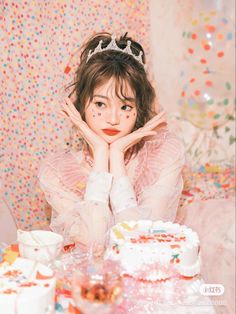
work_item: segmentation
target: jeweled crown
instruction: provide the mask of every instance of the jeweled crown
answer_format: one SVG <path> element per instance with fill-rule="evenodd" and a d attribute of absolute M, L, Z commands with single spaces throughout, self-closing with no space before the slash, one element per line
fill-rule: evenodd
<path fill-rule="evenodd" d="M 87 63 L 92 56 L 100 52 L 106 51 L 109 50 L 119 51 L 130 55 L 140 63 L 144 66 L 142 59 L 143 52 L 141 50 L 138 56 L 134 55 L 131 49 L 131 42 L 129 39 L 127 42 L 127 46 L 123 49 L 119 48 L 116 43 L 116 39 L 114 35 L 112 35 L 111 38 L 112 38 L 110 43 L 104 48 L 102 48 L 102 46 L 103 40 L 100 40 L 99 43 L 92 53 L 92 50 L 89 50 L 88 56 L 86 62 Z"/>

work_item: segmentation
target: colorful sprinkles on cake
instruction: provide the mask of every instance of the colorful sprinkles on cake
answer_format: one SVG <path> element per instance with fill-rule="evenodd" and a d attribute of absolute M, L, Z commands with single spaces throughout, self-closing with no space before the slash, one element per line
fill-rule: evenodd
<path fill-rule="evenodd" d="M 185 242 L 186 240 L 186 236 L 177 234 L 165 233 L 160 233 L 156 234 L 141 234 L 137 237 L 131 237 L 130 239 L 131 243 L 168 243 L 172 244 L 178 242 Z"/>

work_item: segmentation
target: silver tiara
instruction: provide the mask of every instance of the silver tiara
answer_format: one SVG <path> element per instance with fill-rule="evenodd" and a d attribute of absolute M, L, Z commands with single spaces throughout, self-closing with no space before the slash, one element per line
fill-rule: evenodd
<path fill-rule="evenodd" d="M 104 48 L 102 48 L 102 45 L 103 41 L 101 40 L 100 39 L 99 43 L 92 53 L 92 50 L 89 50 L 88 56 L 86 62 L 87 63 L 92 56 L 100 52 L 111 50 L 119 51 L 123 53 L 126 53 L 130 55 L 134 58 L 140 63 L 144 66 L 142 59 L 143 52 L 141 50 L 140 52 L 138 56 L 137 56 L 132 53 L 131 46 L 131 42 L 129 39 L 127 42 L 127 46 L 123 49 L 119 48 L 116 43 L 116 38 L 113 34 L 111 37 L 112 39 L 110 43 Z"/>

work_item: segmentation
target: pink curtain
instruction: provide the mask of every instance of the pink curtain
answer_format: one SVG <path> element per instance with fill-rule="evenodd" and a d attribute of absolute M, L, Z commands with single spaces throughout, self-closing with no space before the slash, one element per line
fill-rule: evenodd
<path fill-rule="evenodd" d="M 129 0 L 111 0 L 107 1 L 95 0 L 88 1 L 78 0 L 64 0 L 26 1 L 20 0 L 18 1 L 1 1 L 0 8 L 0 68 L 1 81 L 0 90 L 0 176 L 2 189 L 1 196 L 15 217 L 18 227 L 26 229 L 38 228 L 47 225 L 49 219 L 43 195 L 39 188 L 36 175 L 40 161 L 49 153 L 54 151 L 58 147 L 65 147 L 70 135 L 68 130 L 70 126 L 58 114 L 61 101 L 65 95 L 64 88 L 73 78 L 73 73 L 78 63 L 77 52 L 82 42 L 94 32 L 101 31 L 107 31 L 123 34 L 127 31 L 139 40 L 148 51 L 149 31 L 149 12 L 148 1 L 144 0 L 135 1 Z"/>

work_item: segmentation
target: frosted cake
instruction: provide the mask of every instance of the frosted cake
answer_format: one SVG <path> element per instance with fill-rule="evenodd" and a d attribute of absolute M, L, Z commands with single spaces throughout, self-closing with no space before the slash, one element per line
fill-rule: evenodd
<path fill-rule="evenodd" d="M 200 273 L 200 259 L 199 255 L 200 245 L 197 233 L 185 226 L 168 222 L 157 221 L 153 222 L 149 220 L 142 220 L 138 221 L 128 221 L 117 224 L 111 228 L 108 248 L 105 255 L 106 259 L 120 262 L 122 273 L 136 278 L 154 281 L 169 278 L 176 275 L 192 277 Z"/>
<path fill-rule="evenodd" d="M 0 264 L 0 312 L 6 314 L 50 314 L 54 313 L 55 276 L 52 270 L 40 263 L 30 260 L 22 258 L 16 258 L 14 262 L 11 264 L 4 262 Z"/>

